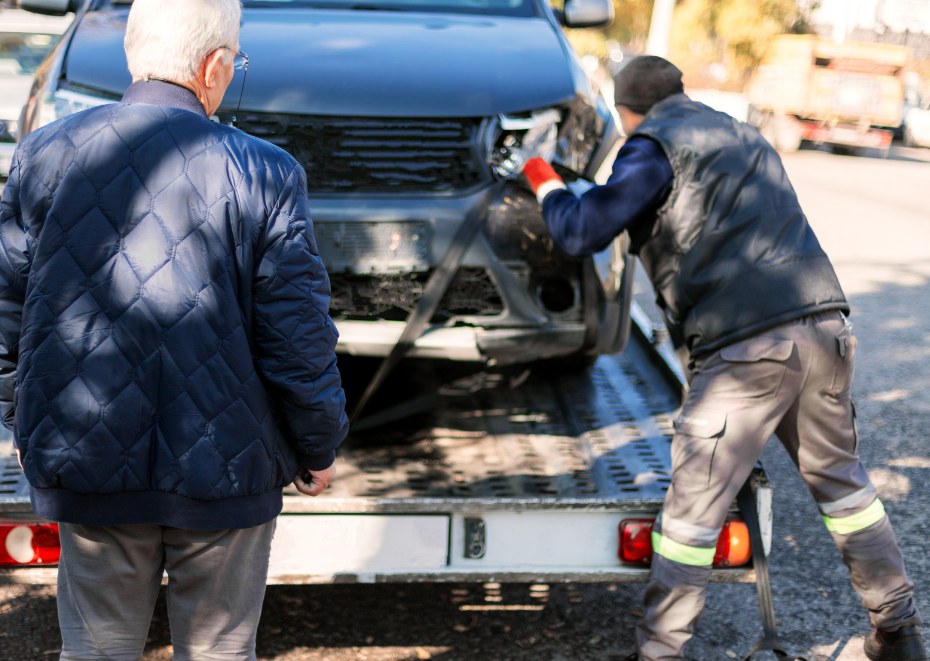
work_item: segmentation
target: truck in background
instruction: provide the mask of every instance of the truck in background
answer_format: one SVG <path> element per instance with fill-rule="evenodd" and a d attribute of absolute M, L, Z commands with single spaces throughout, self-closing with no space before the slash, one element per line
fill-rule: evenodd
<path fill-rule="evenodd" d="M 853 154 L 866 147 L 881 149 L 887 156 L 894 133 L 888 127 L 900 126 L 904 91 L 904 70 L 908 56 L 907 47 L 885 44 L 846 42 L 841 44 L 813 35 L 782 35 L 776 39 L 761 66 L 753 73 L 749 87 L 749 98 L 754 110 L 751 120 L 774 147 L 784 152 L 796 151 L 803 141 L 830 145 L 836 152 Z"/>

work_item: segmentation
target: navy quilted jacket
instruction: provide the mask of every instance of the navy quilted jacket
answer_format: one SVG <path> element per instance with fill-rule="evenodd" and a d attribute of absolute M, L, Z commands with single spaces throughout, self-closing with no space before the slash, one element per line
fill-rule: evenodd
<path fill-rule="evenodd" d="M 60 120 L 27 136 L 18 147 L 0 210 L 0 411 L 21 452 L 36 514 L 52 520 L 97 525 L 151 523 L 197 529 L 246 528 L 266 522 L 281 512 L 282 488 L 294 478 L 300 463 L 311 470 L 329 467 L 347 430 L 344 395 L 334 355 L 337 333 L 328 313 L 329 281 L 317 251 L 308 211 L 305 173 L 285 151 L 208 119 L 193 94 L 173 84 L 145 82 L 131 85 L 121 103 L 99 107 Z"/>

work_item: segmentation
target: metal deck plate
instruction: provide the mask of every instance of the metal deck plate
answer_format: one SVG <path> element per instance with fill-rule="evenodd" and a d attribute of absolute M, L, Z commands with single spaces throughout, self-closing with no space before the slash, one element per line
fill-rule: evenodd
<path fill-rule="evenodd" d="M 29 486 L 18 463 L 13 446 L 12 433 L 0 425 L 0 514 L 11 512 L 31 514 L 31 508 L 29 502 Z"/>
<path fill-rule="evenodd" d="M 432 414 L 345 441 L 337 461 L 337 479 L 325 495 L 315 499 L 301 497 L 291 486 L 285 492 L 285 512 L 431 512 L 547 509 L 658 510 L 671 479 L 670 443 L 673 435 L 672 418 L 681 397 L 652 364 L 644 347 L 634 340 L 622 356 L 602 356 L 593 369 L 573 376 L 533 376 L 516 388 L 502 387 L 462 398 Z"/>
<path fill-rule="evenodd" d="M 436 512 L 553 509 L 620 510 L 658 510 L 670 481 L 670 446 L 673 416 L 680 396 L 653 365 L 641 340 L 633 341 L 623 355 L 601 357 L 595 366 L 582 374 L 567 376 L 532 376 L 516 388 L 501 387 L 461 398 L 440 410 L 345 441 L 337 462 L 337 479 L 325 495 L 314 499 L 299 495 L 292 486 L 285 490 L 284 512 Z M 8 431 L 0 444 L 0 514 L 30 514 L 28 486 L 16 461 Z"/>

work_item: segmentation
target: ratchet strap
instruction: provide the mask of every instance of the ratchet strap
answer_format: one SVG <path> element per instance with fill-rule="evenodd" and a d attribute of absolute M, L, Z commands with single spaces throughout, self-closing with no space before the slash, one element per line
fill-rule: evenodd
<path fill-rule="evenodd" d="M 780 661 L 807 661 L 804 657 L 788 655 L 777 635 L 777 625 L 768 567 L 761 531 L 755 496 L 751 486 L 751 477 L 744 484 L 737 496 L 737 502 L 748 530 L 751 544 L 753 564 L 756 575 L 756 584 L 763 628 L 763 636 L 742 661 L 750 661 L 753 655 L 766 650 L 773 652 Z"/>
<path fill-rule="evenodd" d="M 415 309 L 408 318 L 403 332 L 389 354 L 382 362 L 354 409 L 350 418 L 350 424 L 357 420 L 371 398 L 394 368 L 405 357 L 428 326 L 452 281 L 467 250 L 487 216 L 491 207 L 500 195 L 508 182 L 501 181 L 486 190 L 480 199 L 468 212 L 441 261 L 429 278 Z"/>

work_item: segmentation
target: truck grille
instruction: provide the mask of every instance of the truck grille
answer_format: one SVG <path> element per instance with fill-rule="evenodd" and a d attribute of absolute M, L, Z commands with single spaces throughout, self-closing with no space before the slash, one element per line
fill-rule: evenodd
<path fill-rule="evenodd" d="M 415 308 L 422 294 L 429 276 L 425 271 L 415 273 L 364 275 L 338 273 L 330 274 L 332 293 L 330 313 L 334 319 L 379 320 L 404 321 Z M 433 323 L 441 323 L 457 316 L 489 316 L 501 314 L 505 309 L 499 292 L 485 269 L 480 267 L 461 267 L 457 272 L 438 309 L 432 320 Z"/>
<path fill-rule="evenodd" d="M 235 125 L 243 131 L 277 145 L 293 156 L 306 170 L 309 190 L 321 192 L 359 191 L 364 192 L 452 192 L 473 187 L 488 178 L 486 167 L 477 157 L 474 147 L 479 120 L 460 119 L 343 118 L 243 113 Z"/>

